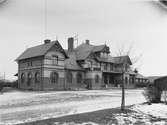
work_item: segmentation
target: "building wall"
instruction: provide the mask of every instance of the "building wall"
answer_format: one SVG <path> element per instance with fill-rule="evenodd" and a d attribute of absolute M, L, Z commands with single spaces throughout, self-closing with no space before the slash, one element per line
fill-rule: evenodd
<path fill-rule="evenodd" d="M 44 62 L 44 67 L 55 68 L 59 68 L 64 69 L 64 64 L 65 58 L 63 54 L 59 52 L 53 51 L 54 50 L 50 51 L 45 55 Z M 57 65 L 53 65 L 53 59 L 52 55 L 57 55 L 58 57 L 58 64 Z"/>
<path fill-rule="evenodd" d="M 18 83 L 19 88 L 24 89 L 30 89 L 41 90 L 42 81 L 41 77 L 42 79 L 42 57 L 37 57 L 39 58 L 34 58 L 26 60 L 25 60 L 18 62 L 18 66 L 19 64 L 18 68 L 19 72 L 18 70 Z M 40 75 L 40 82 L 36 83 L 35 82 L 35 74 L 37 71 Z M 30 85 L 26 84 L 28 83 L 28 73 L 31 73 L 32 74 L 32 78 L 31 83 Z M 25 79 L 23 83 L 21 81 L 21 76 L 23 72 L 25 76 Z"/>
<path fill-rule="evenodd" d="M 42 89 L 45 90 L 63 90 L 65 87 L 65 73 L 64 64 L 65 56 L 60 52 L 55 50 L 57 49 L 53 47 L 52 49 L 45 54 L 43 62 L 42 75 L 43 82 Z M 55 72 L 58 74 L 58 82 L 56 83 L 52 83 L 51 80 L 51 75 L 54 71 Z M 57 64 L 53 63 L 54 58 L 53 55 L 56 56 L 54 55 L 58 56 L 58 59 Z"/>
<path fill-rule="evenodd" d="M 64 75 L 65 71 L 60 69 L 50 68 L 43 68 L 43 84 L 42 89 L 45 90 L 63 90 L 65 87 L 64 88 L 65 84 L 65 76 Z M 52 72 L 56 72 L 58 75 L 58 82 L 54 83 L 51 82 L 51 74 Z"/>
<path fill-rule="evenodd" d="M 85 79 L 85 72 L 83 71 L 70 70 L 66 70 L 65 77 L 65 89 L 70 90 L 68 89 L 73 89 L 86 88 Z M 77 81 L 77 74 L 81 74 L 82 78 L 81 82 L 79 84 Z M 71 72 L 72 76 L 72 80 L 71 83 L 68 79 L 68 76 Z"/>
<path fill-rule="evenodd" d="M 91 57 L 90 57 L 83 62 L 82 65 L 85 68 L 85 71 L 75 70 L 66 70 L 64 64 L 65 66 L 65 59 L 66 59 L 63 53 L 58 50 L 56 46 L 54 46 L 42 57 L 38 57 L 19 61 L 19 71 L 18 75 L 19 79 L 18 81 L 19 83 L 19 87 L 23 89 L 42 90 L 56 90 L 73 89 L 78 88 L 99 89 L 105 86 L 103 80 L 104 82 L 103 73 L 101 72 L 105 71 L 112 74 L 113 71 L 118 72 L 120 72 L 122 68 L 121 66 L 117 64 L 107 63 L 100 63 Z M 51 75 L 55 71 L 58 75 L 58 82 L 56 83 L 52 83 L 51 80 Z M 132 85 L 129 82 L 130 76 L 129 78 L 129 73 L 125 73 L 124 76 L 124 81 L 126 78 L 125 86 L 128 87 Z M 39 83 L 35 83 L 35 75 L 36 71 L 40 73 L 40 81 Z M 28 75 L 31 71 L 32 75 L 32 80 L 30 85 L 27 84 Z M 82 82 L 78 83 L 77 76 L 78 73 L 80 73 L 82 77 Z M 67 81 L 67 76 L 70 72 L 72 75 L 72 82 Z M 25 79 L 24 83 L 21 83 L 21 74 L 24 73 L 25 75 Z M 53 60 L 56 59 L 52 56 L 54 55 L 58 56 L 58 62 L 53 64 Z M 113 77 L 119 82 L 122 77 L 120 75 Z M 96 76 L 98 76 L 98 81 L 97 83 Z M 114 86 L 115 88 L 114 84 L 111 84 L 112 88 Z M 112 64 L 113 68 L 110 68 Z M 88 69 L 90 70 L 86 70 L 86 69 Z"/>
<path fill-rule="evenodd" d="M 86 71 L 85 80 L 85 81 L 89 87 L 87 88 L 92 89 L 100 89 L 103 85 L 102 76 L 102 72 L 100 71 L 88 71 L 87 73 Z M 98 80 L 96 80 L 96 79 L 98 75 Z"/>
<path fill-rule="evenodd" d="M 60 52 L 56 50 L 56 47 L 52 47 L 46 54 L 45 56 L 41 57 L 32 58 L 24 60 L 18 62 L 19 66 L 18 67 L 18 76 L 19 88 L 23 89 L 40 90 L 61 90 L 65 88 L 65 77 L 64 62 L 65 58 L 63 54 Z M 51 83 L 51 73 L 53 72 L 57 72 L 59 77 L 58 79 L 58 83 Z M 40 73 L 40 81 L 39 83 L 35 83 L 35 73 L 38 72 Z M 51 55 L 57 55 L 58 57 L 58 62 L 57 64 L 53 64 L 53 56 Z M 30 73 L 31 71 L 32 77 L 31 83 L 32 84 L 28 85 L 28 73 Z M 23 84 L 21 81 L 21 74 L 24 73 L 25 75 L 25 80 Z"/>
<path fill-rule="evenodd" d="M 167 76 L 159 78 L 154 81 L 154 86 L 160 90 L 162 91 L 166 91 L 167 89 Z"/>

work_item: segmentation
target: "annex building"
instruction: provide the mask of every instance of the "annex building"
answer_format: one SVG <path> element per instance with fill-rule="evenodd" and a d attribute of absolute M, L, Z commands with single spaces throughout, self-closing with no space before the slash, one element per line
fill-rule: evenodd
<path fill-rule="evenodd" d="M 26 49 L 16 60 L 18 64 L 18 85 L 20 89 L 35 90 L 65 90 L 85 88 L 88 89 L 98 89 L 106 87 L 117 87 L 121 86 L 123 79 L 126 87 L 134 87 L 136 80 L 136 73 L 132 71 L 131 67 L 132 63 L 129 56 L 125 56 L 113 57 L 110 55 L 110 50 L 109 46 L 105 45 L 92 45 L 89 40 L 74 48 L 74 38 L 70 37 L 72 38 L 68 38 L 68 50 L 63 49 L 59 41 L 55 41 L 45 40 L 43 44 Z"/>

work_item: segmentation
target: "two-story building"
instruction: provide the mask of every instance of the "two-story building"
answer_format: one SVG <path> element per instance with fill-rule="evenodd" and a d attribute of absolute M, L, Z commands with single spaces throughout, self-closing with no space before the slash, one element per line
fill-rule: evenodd
<path fill-rule="evenodd" d="M 18 64 L 18 80 L 19 88 L 23 89 L 38 90 L 60 90 L 81 88 L 94 89 L 99 89 L 103 87 L 119 87 L 122 83 L 123 79 L 126 87 L 134 87 L 135 79 L 135 73 L 131 69 L 132 62 L 128 56 L 111 57 L 110 53 L 110 49 L 106 44 L 97 46 L 90 44 L 90 40 L 86 40 L 86 42 L 74 48 L 74 38 L 70 37 L 72 38 L 68 38 L 68 50 L 63 49 L 59 42 L 60 41 L 56 41 L 44 40 L 44 44 L 30 48 L 26 49 L 16 60 Z"/>

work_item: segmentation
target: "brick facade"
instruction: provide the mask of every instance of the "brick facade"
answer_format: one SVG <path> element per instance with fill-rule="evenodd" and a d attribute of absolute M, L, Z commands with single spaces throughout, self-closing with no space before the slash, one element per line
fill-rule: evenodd
<path fill-rule="evenodd" d="M 69 47 L 66 51 L 62 48 L 58 41 L 52 42 L 48 41 L 41 45 L 31 48 L 26 51 L 20 56 L 17 58 L 18 66 L 18 81 L 20 89 L 35 90 L 70 90 L 83 88 L 86 89 L 100 89 L 104 87 L 119 87 L 122 83 L 122 77 L 125 83 L 125 87 L 134 87 L 134 83 L 132 83 L 134 74 L 129 73 L 131 63 L 128 56 L 120 57 L 112 57 L 109 55 L 110 51 L 108 46 L 104 45 L 97 46 L 89 45 L 90 44 L 88 40 L 85 44 L 81 45 L 74 49 L 73 44 L 73 37 L 68 40 Z M 122 76 L 122 70 L 124 70 L 123 77 Z"/>

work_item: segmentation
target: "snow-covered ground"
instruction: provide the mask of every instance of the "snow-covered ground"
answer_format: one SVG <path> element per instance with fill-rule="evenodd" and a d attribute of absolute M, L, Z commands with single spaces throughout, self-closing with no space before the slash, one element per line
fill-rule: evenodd
<path fill-rule="evenodd" d="M 68 91 L 36 92 L 26 92 L 16 91 L 5 93 L 1 95 L 0 96 L 0 124 L 4 125 L 5 124 L 13 124 L 44 119 L 57 117 L 62 116 L 79 113 L 89 112 L 98 110 L 102 109 L 113 108 L 119 107 L 121 103 L 121 90 L 117 90 L 113 89 L 114 90 L 105 90 L 73 91 Z M 129 105 L 141 103 L 145 101 L 145 100 L 142 94 L 142 90 L 126 90 L 126 105 Z"/>
<path fill-rule="evenodd" d="M 136 124 L 153 125 L 167 125 L 167 105 L 163 104 L 154 104 L 150 105 L 146 104 L 137 104 L 130 108 L 132 111 L 136 111 L 134 112 L 129 113 L 125 114 L 124 113 L 118 114 L 116 114 L 115 117 L 120 125 L 131 124 Z"/>
<path fill-rule="evenodd" d="M 116 114 L 116 112 L 114 112 L 112 117 L 110 114 L 110 121 L 109 119 L 106 125 L 167 125 L 167 105 L 163 104 L 154 104 L 150 105 L 146 104 L 137 104 L 127 108 L 129 109 L 128 111 L 124 113 L 120 113 L 119 110 Z M 51 125 L 102 125 L 91 121 L 86 121 L 81 123 L 69 122 L 55 122 Z M 98 113 L 100 114 L 101 112 L 99 111 Z M 105 117 L 108 118 L 108 115 Z"/>
<path fill-rule="evenodd" d="M 143 112 L 141 113 L 145 114 L 155 117 L 163 119 L 167 119 L 167 105 L 163 104 L 154 104 L 150 105 L 144 104 L 146 105 L 136 105 L 131 109 L 138 112 Z"/>

